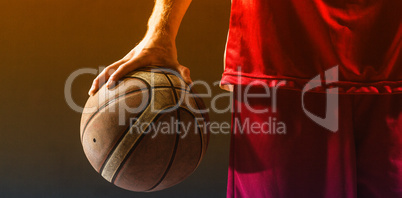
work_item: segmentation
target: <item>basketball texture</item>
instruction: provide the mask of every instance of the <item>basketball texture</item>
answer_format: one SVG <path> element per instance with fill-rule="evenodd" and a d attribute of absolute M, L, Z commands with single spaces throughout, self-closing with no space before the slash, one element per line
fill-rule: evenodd
<path fill-rule="evenodd" d="M 81 140 L 85 154 L 92 166 L 108 181 L 127 190 L 144 192 L 161 190 L 172 186 L 184 180 L 197 168 L 206 151 L 209 139 L 209 134 L 206 126 L 208 121 L 207 114 L 202 112 L 205 108 L 203 102 L 179 76 L 170 70 L 159 67 L 146 67 L 126 75 L 118 85 L 109 90 L 104 86 L 93 96 L 88 99 L 81 118 Z"/>

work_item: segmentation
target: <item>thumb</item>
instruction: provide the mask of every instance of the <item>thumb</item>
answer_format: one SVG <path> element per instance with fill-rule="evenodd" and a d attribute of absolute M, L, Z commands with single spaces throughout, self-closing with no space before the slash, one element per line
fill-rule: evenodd
<path fill-rule="evenodd" d="M 190 75 L 190 71 L 187 67 L 183 66 L 180 65 L 178 69 L 179 72 L 183 79 L 187 84 L 191 84 L 192 82 Z"/>

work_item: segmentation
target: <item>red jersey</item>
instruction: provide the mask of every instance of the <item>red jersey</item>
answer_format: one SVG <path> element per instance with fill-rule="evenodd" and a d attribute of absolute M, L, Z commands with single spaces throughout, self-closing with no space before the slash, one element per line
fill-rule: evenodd
<path fill-rule="evenodd" d="M 286 81 L 285 87 L 293 89 L 301 89 L 311 79 L 318 75 L 323 75 L 328 69 L 338 66 L 339 74 L 339 80 L 336 84 L 341 92 L 352 93 L 360 92 L 381 93 L 389 93 L 402 92 L 402 58 L 401 54 L 402 36 L 402 0 L 233 0 L 226 54 L 225 68 L 221 84 L 249 84 L 253 82 L 264 83 L 274 87 L 279 81 Z"/>

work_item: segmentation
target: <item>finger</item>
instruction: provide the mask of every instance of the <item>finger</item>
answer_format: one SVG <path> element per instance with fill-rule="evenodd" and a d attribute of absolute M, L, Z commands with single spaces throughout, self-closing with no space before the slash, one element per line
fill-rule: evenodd
<path fill-rule="evenodd" d="M 88 93 L 88 95 L 93 96 L 96 91 L 97 90 L 99 86 L 99 83 L 96 77 L 93 81 L 93 82 L 90 89 Z"/>
<path fill-rule="evenodd" d="M 136 60 L 131 60 L 121 65 L 120 66 L 109 78 L 106 86 L 110 89 L 114 87 L 118 81 L 119 80 L 125 76 L 125 75 L 134 70 L 137 69 L 143 65 L 138 59 Z"/>
<path fill-rule="evenodd" d="M 123 59 L 119 60 L 105 68 L 94 80 L 90 90 L 88 94 L 92 96 L 93 95 L 94 95 L 99 88 L 109 79 L 109 76 L 115 71 L 112 71 L 112 69 L 117 68 L 122 64 L 123 64 L 128 61 L 126 61 L 123 57 Z"/>
<path fill-rule="evenodd" d="M 183 66 L 179 66 L 178 70 L 183 79 L 187 84 L 191 84 L 192 82 L 190 75 L 190 71 L 187 67 Z"/>
<path fill-rule="evenodd" d="M 109 66 L 108 66 L 94 79 L 93 83 L 89 92 L 89 95 L 93 96 L 98 90 L 109 78 L 113 73 L 116 70 L 113 67 Z"/>
<path fill-rule="evenodd" d="M 91 96 L 92 96 L 96 93 L 99 88 L 101 83 L 100 81 L 105 78 L 105 74 L 103 70 L 93 81 L 93 82 L 88 94 Z"/>

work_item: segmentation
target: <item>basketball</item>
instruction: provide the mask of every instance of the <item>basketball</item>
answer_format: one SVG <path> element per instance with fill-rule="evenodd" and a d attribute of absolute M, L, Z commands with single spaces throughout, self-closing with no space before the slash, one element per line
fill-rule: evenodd
<path fill-rule="evenodd" d="M 106 180 L 117 186 L 131 191 L 148 192 L 162 190 L 178 184 L 195 171 L 206 151 L 209 139 L 209 134 L 207 128 L 208 116 L 202 100 L 195 94 L 194 90 L 185 83 L 178 74 L 168 69 L 160 67 L 147 67 L 132 72 L 125 76 L 115 87 L 108 89 L 104 86 L 94 95 L 89 98 L 82 113 L 80 132 L 82 146 L 85 154 L 93 168 Z"/>

